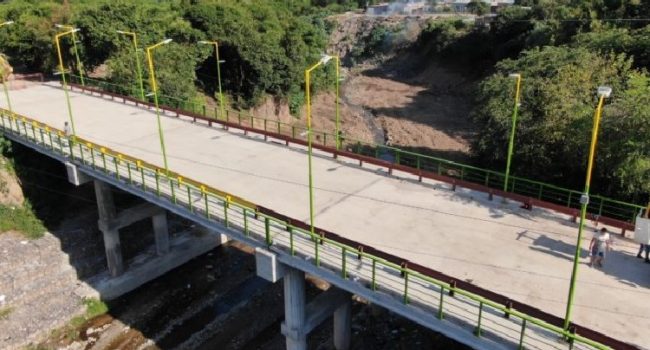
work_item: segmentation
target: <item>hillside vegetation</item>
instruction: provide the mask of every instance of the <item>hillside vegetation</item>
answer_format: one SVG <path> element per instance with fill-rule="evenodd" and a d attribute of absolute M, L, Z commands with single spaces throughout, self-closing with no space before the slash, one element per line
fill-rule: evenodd
<path fill-rule="evenodd" d="M 636 0 L 600 1 L 568 0 L 519 0 L 516 5 L 502 9 L 489 25 L 461 20 L 431 20 L 412 48 L 420 56 L 451 65 L 480 82 L 475 92 L 474 129 L 479 131 L 472 148 L 474 164 L 493 169 L 504 169 L 514 98 L 514 81 L 506 76 L 513 71 L 523 75 L 521 104 L 512 173 L 576 189 L 582 188 L 596 98 L 595 91 L 599 85 L 611 85 L 614 94 L 606 102 L 600 135 L 592 190 L 597 193 L 645 204 L 650 190 L 650 102 L 648 68 L 650 64 L 650 3 Z M 135 31 L 142 46 L 148 46 L 170 37 L 174 42 L 155 50 L 156 71 L 162 94 L 185 100 L 204 100 L 204 93 L 214 96 L 216 88 L 216 64 L 212 46 L 196 44 L 201 40 L 219 40 L 223 85 L 229 103 L 236 107 L 248 108 L 258 104 L 267 94 L 288 105 L 295 115 L 304 103 L 304 69 L 318 60 L 326 48 L 333 23 L 326 20 L 327 15 L 358 6 L 359 1 L 285 1 L 187 0 L 97 1 L 11 0 L 0 5 L 0 18 L 17 22 L 0 30 L 0 44 L 17 70 L 54 72 L 56 65 L 52 42 L 56 23 L 71 23 L 78 27 L 83 69 L 122 86 L 124 93 L 138 95 L 132 45 L 128 38 L 117 34 L 117 29 Z M 357 49 L 358 59 L 366 59 L 388 34 L 380 28 L 369 35 L 368 45 Z M 314 70 L 315 91 L 333 85 L 333 69 Z M 65 61 L 76 72 L 68 38 L 64 39 Z M 148 79 L 144 64 L 142 75 Z"/>
<path fill-rule="evenodd" d="M 479 133 L 472 150 L 478 165 L 497 169 L 505 168 L 514 102 L 515 82 L 508 73 L 522 74 L 522 91 L 513 160 L 513 173 L 577 189 L 583 187 L 598 86 L 607 85 L 613 88 L 613 96 L 606 101 L 599 137 L 592 191 L 645 204 L 650 191 L 650 81 L 648 76 L 650 44 L 650 3 L 634 1 L 581 1 L 569 0 L 549 1 L 519 1 L 529 7 L 512 7 L 504 9 L 490 26 L 472 25 L 456 20 L 431 22 L 420 38 L 417 49 L 482 79 L 477 92 L 473 115 Z"/>

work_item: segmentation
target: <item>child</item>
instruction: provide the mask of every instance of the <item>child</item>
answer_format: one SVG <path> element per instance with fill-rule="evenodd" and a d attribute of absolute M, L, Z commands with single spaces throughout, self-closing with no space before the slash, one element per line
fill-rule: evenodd
<path fill-rule="evenodd" d="M 589 266 L 592 267 L 595 263 L 597 267 L 602 267 L 606 253 L 606 251 L 611 250 L 611 239 L 607 229 L 603 227 L 600 231 L 596 231 L 590 243 L 589 252 L 590 250 L 590 261 Z"/>

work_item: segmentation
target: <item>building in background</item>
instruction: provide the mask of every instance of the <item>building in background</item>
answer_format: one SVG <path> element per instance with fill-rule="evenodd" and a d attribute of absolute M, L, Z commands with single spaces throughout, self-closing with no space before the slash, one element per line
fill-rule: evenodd
<path fill-rule="evenodd" d="M 383 16 L 392 15 L 415 15 L 438 12 L 457 12 L 464 13 L 469 12 L 467 6 L 472 0 L 440 0 L 436 1 L 426 0 L 397 0 L 392 2 L 385 2 L 374 5 L 367 6 L 366 10 L 366 14 L 371 15 Z M 489 5 L 492 13 L 496 13 L 500 7 L 510 6 L 514 4 L 514 0 L 481 0 Z"/>

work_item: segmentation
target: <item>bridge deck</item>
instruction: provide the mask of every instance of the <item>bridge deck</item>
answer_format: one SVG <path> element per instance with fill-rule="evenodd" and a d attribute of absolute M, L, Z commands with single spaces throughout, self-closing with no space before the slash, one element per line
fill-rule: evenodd
<path fill-rule="evenodd" d="M 572 254 L 577 228 L 565 216 L 538 209 L 531 211 L 520 209 L 516 203 L 502 204 L 500 200 L 488 201 L 485 194 L 459 189 L 455 193 L 445 184 L 429 181 L 421 184 L 410 175 L 396 173 L 397 177 L 387 176 L 386 171 L 370 166 L 358 167 L 356 161 L 335 160 L 317 152 L 314 163 L 316 225 L 349 238 L 468 281 L 559 316 L 563 316 L 570 274 Z M 307 159 L 304 148 L 265 143 L 260 136 L 244 136 L 240 131 L 228 132 L 168 117 L 162 119 L 170 169 L 192 178 L 295 218 L 308 221 Z M 645 346 L 650 343 L 650 316 L 647 305 L 650 289 L 650 267 L 635 259 L 637 245 L 626 241 L 618 240 L 603 269 L 591 269 L 585 264 L 581 264 L 574 316 L 576 322 L 617 338 Z M 153 111 L 79 93 L 71 93 L 77 132 L 81 137 L 161 166 L 160 146 Z M 63 91 L 56 85 L 43 84 L 11 92 L 14 111 L 61 129 L 68 116 Z M 591 235 L 589 230 L 582 245 L 585 250 Z"/>

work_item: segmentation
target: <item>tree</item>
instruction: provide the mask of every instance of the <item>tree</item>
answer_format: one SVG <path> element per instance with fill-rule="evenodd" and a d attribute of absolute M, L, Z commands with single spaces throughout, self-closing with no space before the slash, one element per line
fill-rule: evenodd
<path fill-rule="evenodd" d="M 650 156 L 649 134 L 650 116 L 647 73 L 633 70 L 631 60 L 623 54 L 602 55 L 585 49 L 562 46 L 524 51 L 518 59 L 501 61 L 496 66 L 496 73 L 480 83 L 477 105 L 474 112 L 479 134 L 473 150 L 484 165 L 501 168 L 505 163 L 511 120 L 514 81 L 506 76 L 512 72 L 522 73 L 523 81 L 520 111 L 515 142 L 513 173 L 579 189 L 584 179 L 595 104 L 595 90 L 598 85 L 611 85 L 614 92 L 605 109 L 596 158 L 593 187 L 597 192 L 637 198 L 647 195 L 649 186 L 641 179 L 647 179 Z"/>
<path fill-rule="evenodd" d="M 467 10 L 471 13 L 473 13 L 479 16 L 481 16 L 488 13 L 490 9 L 489 5 L 482 0 L 472 0 L 465 6 L 467 6 Z"/>

